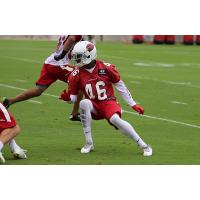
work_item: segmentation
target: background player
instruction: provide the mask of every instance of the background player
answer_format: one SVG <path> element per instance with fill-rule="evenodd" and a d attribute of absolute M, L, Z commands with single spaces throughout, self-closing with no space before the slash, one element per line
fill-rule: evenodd
<path fill-rule="evenodd" d="M 5 163 L 5 159 L 2 154 L 2 152 L 1 152 L 4 146 L 4 145 L 8 143 L 11 150 L 15 158 L 24 159 L 28 158 L 27 157 L 23 149 L 20 149 L 22 148 L 18 146 L 13 138 L 17 136 L 19 134 L 20 130 L 19 124 L 18 126 L 13 116 L 8 112 L 1 102 L 0 103 L 0 161 L 3 163 Z"/>
<path fill-rule="evenodd" d="M 28 99 L 40 96 L 47 88 L 57 80 L 64 81 L 62 82 L 67 82 L 68 77 L 71 72 L 73 71 L 74 67 L 68 65 L 69 63 L 70 56 L 71 50 L 76 43 L 82 39 L 82 36 L 78 35 L 72 35 L 68 36 L 60 36 L 57 45 L 55 52 L 53 53 L 46 59 L 40 74 L 40 76 L 36 83 L 36 87 L 29 89 L 28 89 L 17 96 L 13 98 L 4 98 L 3 103 L 6 108 L 7 108 L 11 105 L 17 102 L 28 100 Z M 73 121 L 80 121 L 80 118 L 78 114 L 79 106 L 79 101 L 75 102 L 70 118 Z M 82 98 L 81 96 L 80 99 Z"/>
<path fill-rule="evenodd" d="M 121 109 L 120 105 L 116 102 L 116 98 L 114 95 L 113 84 L 122 97 L 126 102 L 129 105 L 137 112 L 140 114 L 144 114 L 144 109 L 140 106 L 136 104 L 127 88 L 126 87 L 114 65 L 102 62 L 103 61 L 96 60 L 96 50 L 95 46 L 91 43 L 86 41 L 81 41 L 75 45 L 72 52 L 72 56 L 77 64 L 80 68 L 75 70 L 69 77 L 69 90 L 62 93 L 60 98 L 66 101 L 76 101 L 79 90 L 83 92 L 86 98 L 80 101 L 80 105 L 81 119 L 83 126 L 84 133 L 86 140 L 85 146 L 81 149 L 81 153 L 88 153 L 94 149 L 91 128 L 91 123 L 92 119 L 107 119 L 109 123 L 127 135 L 134 140 L 143 151 L 144 156 L 152 156 L 152 148 L 143 141 L 133 128 L 128 122 L 121 119 Z"/>

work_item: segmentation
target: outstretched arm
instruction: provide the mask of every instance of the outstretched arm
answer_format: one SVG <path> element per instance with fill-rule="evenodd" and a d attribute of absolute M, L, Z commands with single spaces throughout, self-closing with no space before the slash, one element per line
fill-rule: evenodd
<path fill-rule="evenodd" d="M 67 39 L 64 44 L 64 48 L 61 54 L 55 56 L 54 58 L 57 62 L 58 61 L 64 58 L 65 56 L 68 52 L 74 45 L 74 44 L 80 39 L 78 38 L 82 36 L 70 35 Z"/>
<path fill-rule="evenodd" d="M 116 89 L 122 97 L 126 103 L 130 106 L 137 112 L 140 114 L 144 114 L 144 110 L 141 106 L 137 105 L 137 104 L 133 99 L 131 94 L 122 80 L 120 80 L 120 81 L 114 84 Z"/>

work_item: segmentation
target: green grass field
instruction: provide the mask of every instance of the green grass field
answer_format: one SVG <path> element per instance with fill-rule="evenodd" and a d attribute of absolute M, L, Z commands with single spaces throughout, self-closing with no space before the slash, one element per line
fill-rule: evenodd
<path fill-rule="evenodd" d="M 23 148 L 28 150 L 28 160 L 14 160 L 7 146 L 3 151 L 8 165 L 47 164 L 55 165 L 82 164 L 138 164 L 147 165 L 154 164 L 158 165 L 163 164 L 200 164 L 200 69 L 200 46 L 189 46 L 177 45 L 173 46 L 137 45 L 132 45 L 117 43 L 97 43 L 98 58 L 106 61 L 115 64 L 120 72 L 122 78 L 133 95 L 134 99 L 140 103 L 145 109 L 145 116 L 139 116 L 130 108 L 126 105 L 120 97 L 118 99 L 124 109 L 123 118 L 131 123 L 135 128 L 143 139 L 153 147 L 154 153 L 153 157 L 147 158 L 143 157 L 140 151 L 134 142 L 111 127 L 105 120 L 97 121 L 93 121 L 93 137 L 95 144 L 95 151 L 89 154 L 85 155 L 80 154 L 80 149 L 84 143 L 84 137 L 82 131 L 82 125 L 78 122 L 73 122 L 69 121 L 68 117 L 73 106 L 59 101 L 56 97 L 44 95 L 33 100 L 41 102 L 41 104 L 27 101 L 15 104 L 9 108 L 17 120 L 21 127 L 21 134 L 16 140 Z M 0 99 L 5 96 L 12 97 L 16 95 L 26 88 L 34 87 L 34 83 L 38 78 L 42 65 L 46 57 L 54 50 L 55 42 L 45 41 L 20 41 L 0 40 Z M 67 86 L 63 83 L 57 82 L 49 88 L 46 93 L 58 96 L 62 90 Z"/>

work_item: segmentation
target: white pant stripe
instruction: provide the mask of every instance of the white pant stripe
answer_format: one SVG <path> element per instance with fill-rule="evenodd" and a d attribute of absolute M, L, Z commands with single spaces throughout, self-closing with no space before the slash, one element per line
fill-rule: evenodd
<path fill-rule="evenodd" d="M 0 108 L 2 111 L 7 121 L 7 122 L 11 122 L 11 119 L 9 114 L 5 107 L 0 103 Z"/>

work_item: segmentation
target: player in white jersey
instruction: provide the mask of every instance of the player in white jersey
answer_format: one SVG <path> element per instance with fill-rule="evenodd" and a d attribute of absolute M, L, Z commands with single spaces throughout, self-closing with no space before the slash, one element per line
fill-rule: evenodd
<path fill-rule="evenodd" d="M 60 36 L 58 40 L 55 52 L 54 52 L 45 60 L 45 64 L 50 64 L 54 66 L 62 66 L 67 65 L 69 64 L 70 54 L 71 47 L 74 46 L 74 41 L 72 41 L 68 38 L 71 37 L 66 35 L 64 36 Z M 80 37 L 79 39 L 81 39 Z"/>
<path fill-rule="evenodd" d="M 3 103 L 6 108 L 7 108 L 11 105 L 17 102 L 28 100 L 28 99 L 40 96 L 47 88 L 57 80 L 59 80 L 67 83 L 69 75 L 74 69 L 74 67 L 69 65 L 70 53 L 73 47 L 76 43 L 82 39 L 82 36 L 78 35 L 70 35 L 66 36 L 60 36 L 58 40 L 55 52 L 50 55 L 45 61 L 38 80 L 36 81 L 36 85 L 34 88 L 28 89 L 20 94 L 13 98 L 4 98 Z M 79 102 L 75 102 L 74 105 L 72 112 L 70 116 L 70 120 L 75 121 L 80 121 L 79 112 L 78 114 L 79 106 Z M 82 98 L 80 94 L 80 99 Z"/>

